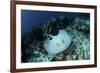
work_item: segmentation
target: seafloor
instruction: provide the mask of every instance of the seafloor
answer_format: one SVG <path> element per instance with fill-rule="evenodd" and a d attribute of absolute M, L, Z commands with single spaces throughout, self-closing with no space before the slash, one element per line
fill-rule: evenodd
<path fill-rule="evenodd" d="M 77 60 L 86 60 L 90 59 L 90 21 L 89 19 L 81 18 L 75 18 L 75 17 L 73 18 L 64 16 L 60 16 L 56 18 L 49 18 L 51 19 L 47 21 L 42 23 L 42 25 L 38 28 L 32 28 L 34 29 L 30 32 L 22 36 L 22 37 L 21 43 L 22 41 L 21 49 L 22 47 L 21 51 L 22 55 L 21 56 L 21 61 L 24 62 L 45 62 L 60 61 Z M 48 54 L 48 53 L 45 49 L 43 45 L 44 41 L 47 37 L 46 36 L 47 32 L 49 34 L 56 35 L 59 29 L 63 29 L 67 31 L 65 32 L 68 32 L 72 39 L 72 42 L 67 50 L 64 50 L 63 52 L 53 55 Z"/>

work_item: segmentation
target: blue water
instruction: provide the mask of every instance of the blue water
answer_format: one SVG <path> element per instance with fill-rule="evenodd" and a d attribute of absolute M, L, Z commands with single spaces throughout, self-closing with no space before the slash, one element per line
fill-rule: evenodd
<path fill-rule="evenodd" d="M 55 18 L 61 16 L 65 16 L 74 17 L 78 18 L 77 17 L 89 18 L 90 14 L 88 13 L 81 13 L 67 12 L 62 12 L 48 11 L 44 11 L 30 10 L 21 10 L 21 31 L 22 35 L 23 35 L 31 31 L 33 29 L 31 28 L 36 28 L 40 26 L 43 22 L 45 22 L 51 18 Z"/>

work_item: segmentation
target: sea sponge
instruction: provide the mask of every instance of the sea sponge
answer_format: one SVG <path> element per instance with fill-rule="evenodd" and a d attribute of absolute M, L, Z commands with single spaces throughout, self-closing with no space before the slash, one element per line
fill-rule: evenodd
<path fill-rule="evenodd" d="M 55 36 L 49 35 L 50 36 L 50 40 L 48 37 L 44 42 L 44 46 L 48 53 L 51 54 L 56 54 L 61 52 L 68 48 L 72 40 L 70 35 L 64 30 L 61 29 L 61 31 L 60 29 L 58 35 Z M 52 38 L 52 39 L 51 40 L 51 38 Z"/>

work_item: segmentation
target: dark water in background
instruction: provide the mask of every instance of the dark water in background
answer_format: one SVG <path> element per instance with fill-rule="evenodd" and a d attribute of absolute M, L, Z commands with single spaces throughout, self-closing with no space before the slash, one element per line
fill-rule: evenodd
<path fill-rule="evenodd" d="M 21 31 L 22 35 L 23 35 L 31 31 L 33 27 L 34 28 L 35 28 L 42 24 L 44 22 L 45 22 L 51 18 L 57 18 L 55 17 L 65 16 L 79 18 L 89 19 L 90 17 L 89 18 L 90 14 L 88 13 L 81 13 L 67 12 L 62 12 L 48 11 L 44 11 L 30 10 L 21 10 Z"/>

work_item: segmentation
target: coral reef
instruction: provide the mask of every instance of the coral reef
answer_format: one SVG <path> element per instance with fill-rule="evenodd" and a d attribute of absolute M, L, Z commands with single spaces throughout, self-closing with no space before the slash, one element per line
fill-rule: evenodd
<path fill-rule="evenodd" d="M 21 48 L 22 54 L 21 58 L 22 60 L 20 61 L 25 62 L 45 62 L 60 61 L 77 60 L 86 60 L 90 59 L 90 24 L 88 19 L 79 18 L 63 16 L 61 16 L 54 18 L 49 18 L 51 19 L 47 21 L 42 23 L 40 27 L 36 28 L 32 28 L 34 29 L 30 32 L 26 34 L 21 37 L 22 38 L 21 42 L 21 46 L 22 50 Z M 64 51 L 57 54 L 53 55 L 48 54 L 48 53 L 45 49 L 43 45 L 45 39 L 47 39 L 49 37 L 48 34 L 51 34 L 55 36 L 58 34 L 59 29 L 63 29 L 70 34 L 72 39 L 72 43 L 70 45 L 68 49 L 64 50 Z"/>

